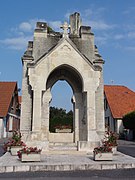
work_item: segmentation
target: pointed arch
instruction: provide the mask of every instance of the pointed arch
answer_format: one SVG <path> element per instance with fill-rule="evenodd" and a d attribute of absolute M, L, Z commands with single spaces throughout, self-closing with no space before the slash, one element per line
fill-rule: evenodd
<path fill-rule="evenodd" d="M 83 90 L 83 79 L 79 72 L 74 68 L 66 64 L 62 64 L 64 65 L 61 65 L 53 70 L 50 74 L 47 79 L 46 88 L 46 89 L 51 88 L 52 88 L 53 85 L 59 80 L 65 80 L 69 83 L 72 88 L 73 92 L 82 92 Z"/>

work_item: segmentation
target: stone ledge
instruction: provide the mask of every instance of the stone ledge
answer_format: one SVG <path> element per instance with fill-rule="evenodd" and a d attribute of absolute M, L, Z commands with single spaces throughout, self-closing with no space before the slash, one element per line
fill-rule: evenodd
<path fill-rule="evenodd" d="M 67 164 L 59 165 L 28 165 L 23 163 L 23 165 L 17 166 L 0 166 L 0 173 L 13 172 L 27 172 L 32 171 L 30 172 L 41 171 L 67 171 L 84 170 L 100 170 L 117 169 L 123 169 L 134 168 L 135 166 L 135 164 L 130 163 L 128 164 L 118 164 L 114 163 L 110 164 L 95 164 L 97 165 L 89 164 L 79 164 L 81 165 L 73 164 L 74 165 L 69 164 L 65 165 Z"/>
<path fill-rule="evenodd" d="M 9 153 L 7 153 L 1 157 L 0 158 L 0 173 L 13 172 L 23 172 L 46 171 L 66 171 L 85 170 L 95 170 L 122 169 L 135 168 L 135 158 L 119 153 L 118 154 L 113 156 L 114 157 L 113 161 L 94 161 L 92 155 L 81 155 L 79 156 L 74 154 L 70 155 L 41 155 L 41 162 L 32 162 L 34 163 L 27 162 L 29 163 L 23 162 L 23 163 L 18 160 L 17 157 L 9 155 L 11 154 Z"/>

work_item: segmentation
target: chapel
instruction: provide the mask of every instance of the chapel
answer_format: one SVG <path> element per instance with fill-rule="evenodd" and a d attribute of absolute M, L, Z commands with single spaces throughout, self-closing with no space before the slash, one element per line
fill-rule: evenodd
<path fill-rule="evenodd" d="M 38 146 L 42 148 L 43 152 L 50 151 L 58 145 L 60 150 L 67 147 L 68 150 L 73 149 L 77 151 L 87 151 L 85 152 L 93 151 L 94 146 L 98 146 L 104 135 L 105 128 L 104 119 L 104 96 L 103 73 L 103 67 L 104 61 L 98 51 L 98 49 L 94 42 L 94 34 L 93 34 L 90 26 L 84 26 L 79 13 L 75 12 L 69 16 L 69 25 L 66 21 L 61 25 L 62 31 L 56 32 L 45 22 L 37 22 L 34 34 L 33 41 L 29 41 L 27 49 L 22 58 L 23 73 L 22 86 L 21 122 L 20 128 L 23 138 L 27 145 L 34 146 Z M 51 89 L 55 83 L 60 80 L 65 80 L 71 87 L 73 91 L 72 104 L 73 102 L 73 131 L 71 132 L 53 133 L 49 131 L 49 115 L 50 103 L 52 99 Z"/>

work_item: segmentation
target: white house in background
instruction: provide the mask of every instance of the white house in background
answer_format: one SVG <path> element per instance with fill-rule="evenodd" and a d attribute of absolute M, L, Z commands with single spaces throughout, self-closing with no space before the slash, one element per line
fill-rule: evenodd
<path fill-rule="evenodd" d="M 18 130 L 20 127 L 20 104 L 18 96 L 18 93 L 17 82 L 0 82 L 0 138 L 7 137 L 8 137 L 13 130 Z"/>
<path fill-rule="evenodd" d="M 123 129 L 124 129 L 122 121 L 122 117 L 128 113 L 134 111 L 135 109 L 135 92 L 134 92 L 128 88 L 124 86 L 114 85 L 105 85 L 104 88 L 105 97 L 104 101 L 105 115 L 105 121 L 106 123 L 111 129 L 112 130 L 118 133 L 123 133 Z"/>

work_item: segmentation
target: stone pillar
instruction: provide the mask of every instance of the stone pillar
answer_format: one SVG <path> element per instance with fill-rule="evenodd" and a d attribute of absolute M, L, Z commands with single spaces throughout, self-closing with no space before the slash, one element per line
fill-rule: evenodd
<path fill-rule="evenodd" d="M 102 139 L 103 139 L 105 130 L 105 124 L 104 109 L 104 90 L 103 77 L 103 73 L 101 70 L 101 75 L 100 82 L 99 86 L 96 92 L 96 128 L 98 133 L 101 138 Z"/>
<path fill-rule="evenodd" d="M 32 93 L 31 88 L 28 81 L 28 72 L 27 63 L 32 61 L 34 59 L 31 57 L 27 57 L 27 56 L 22 58 L 23 66 L 23 71 L 22 88 L 22 97 L 21 110 L 21 114 L 20 129 L 23 134 L 28 133 L 31 131 L 31 124 L 32 108 L 32 96 L 31 98 Z"/>
<path fill-rule="evenodd" d="M 43 92 L 42 97 L 42 107 L 41 122 L 41 129 L 45 136 L 48 138 L 49 128 L 49 119 L 50 107 L 50 103 L 52 98 L 51 93 L 49 88 L 48 90 Z"/>
<path fill-rule="evenodd" d="M 73 112 L 74 118 L 73 116 L 74 123 L 73 121 L 74 125 L 73 123 L 74 133 L 74 141 L 76 144 L 78 140 L 79 142 L 79 109 L 76 101 L 74 95 L 72 99 L 73 107 Z"/>
<path fill-rule="evenodd" d="M 87 141 L 94 142 L 99 141 L 99 138 L 96 131 L 96 118 L 95 103 L 95 91 L 91 91 L 91 93 L 88 93 L 87 96 L 87 128 L 88 132 Z"/>
<path fill-rule="evenodd" d="M 73 105 L 73 127 L 74 137 L 73 142 L 75 142 L 75 99 L 74 94 L 71 100 L 71 101 Z"/>
<path fill-rule="evenodd" d="M 82 111 L 82 93 L 75 93 L 75 100 L 76 98 L 75 103 L 75 142 L 77 143 L 80 139 L 79 132 L 80 134 L 80 126 L 82 118 L 81 111 L 82 113 L 81 109 Z"/>
<path fill-rule="evenodd" d="M 80 15 L 79 13 L 75 12 L 74 14 L 70 15 L 70 34 L 79 36 L 79 32 L 81 24 Z"/>
<path fill-rule="evenodd" d="M 32 132 L 37 132 L 41 131 L 41 90 L 39 89 L 35 89 L 33 93 L 33 117 L 32 128 Z"/>

